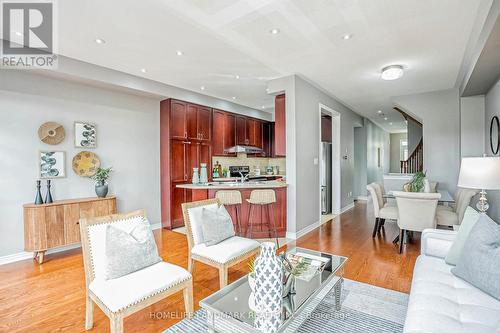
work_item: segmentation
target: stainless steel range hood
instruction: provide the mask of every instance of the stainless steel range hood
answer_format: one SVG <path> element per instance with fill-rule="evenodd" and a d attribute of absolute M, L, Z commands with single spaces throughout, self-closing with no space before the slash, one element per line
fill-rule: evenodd
<path fill-rule="evenodd" d="M 243 145 L 237 145 L 224 150 L 226 151 L 224 152 L 231 153 L 261 153 L 263 150 L 260 148 L 255 146 Z"/>

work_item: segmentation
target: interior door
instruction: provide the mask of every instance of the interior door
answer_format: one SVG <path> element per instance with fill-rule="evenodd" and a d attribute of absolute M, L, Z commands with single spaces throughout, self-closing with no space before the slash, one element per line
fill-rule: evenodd
<path fill-rule="evenodd" d="M 187 103 L 179 101 L 172 100 L 170 107 L 170 138 L 179 139 L 183 139 L 187 137 L 187 130 L 186 126 L 187 118 Z"/>
<path fill-rule="evenodd" d="M 204 107 L 200 107 L 198 108 L 197 119 L 197 123 L 198 129 L 199 139 L 205 141 L 210 141 L 211 139 L 211 109 L 209 108 Z"/>

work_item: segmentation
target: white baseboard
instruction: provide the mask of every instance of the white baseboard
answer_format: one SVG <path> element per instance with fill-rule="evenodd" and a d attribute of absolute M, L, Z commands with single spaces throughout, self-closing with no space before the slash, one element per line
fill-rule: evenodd
<path fill-rule="evenodd" d="M 341 214 L 349 210 L 353 209 L 355 205 L 354 202 L 346 206 L 341 209 L 340 214 Z"/>
<path fill-rule="evenodd" d="M 15 262 L 33 258 L 33 252 L 22 251 L 22 252 L 12 254 L 3 256 L 0 257 L 0 266 L 3 265 Z M 72 244 L 70 245 L 64 246 L 52 249 L 47 250 L 46 254 L 51 254 L 69 250 L 80 247 L 80 244 Z M 162 227 L 161 223 L 156 223 L 151 225 L 152 230 L 160 229 Z"/>
<path fill-rule="evenodd" d="M 364 201 L 368 201 L 368 196 L 359 196 L 355 198 L 355 200 Z"/>

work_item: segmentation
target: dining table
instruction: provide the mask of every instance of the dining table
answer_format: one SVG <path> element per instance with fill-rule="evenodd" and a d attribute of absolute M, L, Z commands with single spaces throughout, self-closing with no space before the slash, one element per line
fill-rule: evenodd
<path fill-rule="evenodd" d="M 455 201 L 453 197 L 448 191 L 444 190 L 436 190 L 438 191 L 436 192 L 441 194 L 441 198 L 438 201 L 438 203 L 446 204 L 455 203 Z M 395 199 L 395 197 L 393 193 L 393 191 L 388 191 L 387 193 L 383 195 L 384 198 L 389 199 Z"/>

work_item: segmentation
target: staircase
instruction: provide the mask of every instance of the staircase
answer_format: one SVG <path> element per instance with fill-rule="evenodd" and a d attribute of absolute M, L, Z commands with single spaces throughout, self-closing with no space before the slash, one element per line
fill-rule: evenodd
<path fill-rule="evenodd" d="M 420 141 L 414 150 L 409 156 L 407 160 L 400 161 L 400 173 L 415 173 L 419 171 L 423 171 L 423 137 Z M 422 127 L 422 123 L 417 120 L 409 115 L 398 107 L 394 107 L 395 110 L 402 114 L 406 121 L 411 121 Z"/>
<path fill-rule="evenodd" d="M 419 171 L 423 171 L 423 139 L 421 139 L 419 143 L 413 152 L 408 158 L 406 161 L 400 161 L 400 172 L 403 173 L 415 173 Z"/>

